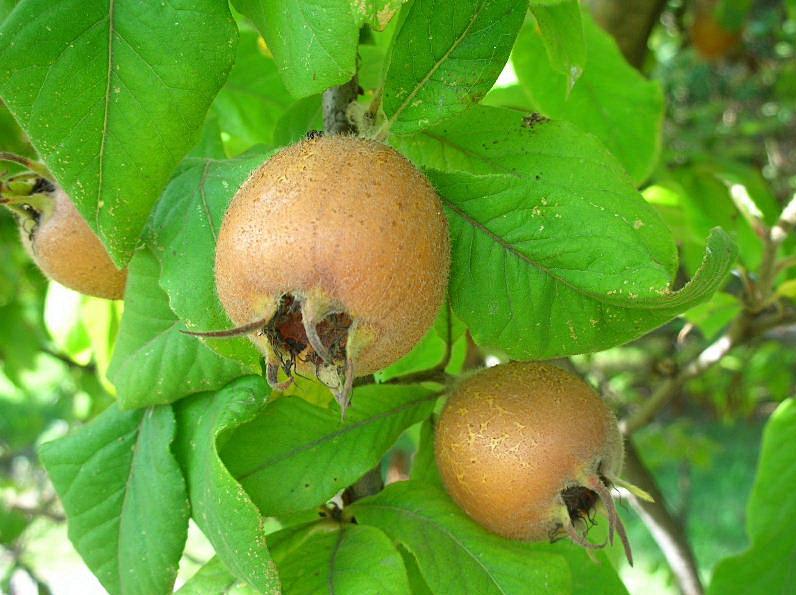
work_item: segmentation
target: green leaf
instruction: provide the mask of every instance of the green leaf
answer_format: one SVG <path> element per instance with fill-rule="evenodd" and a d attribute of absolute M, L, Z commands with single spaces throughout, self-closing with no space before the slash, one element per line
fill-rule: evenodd
<path fill-rule="evenodd" d="M 208 115 L 205 121 L 200 140 L 193 148 L 188 156 L 198 158 L 212 158 L 220 160 L 226 158 L 226 154 L 221 136 L 221 132 L 217 116 L 212 110 Z"/>
<path fill-rule="evenodd" d="M 756 594 L 791 593 L 796 591 L 796 574 L 793 569 L 796 556 L 796 468 L 793 463 L 793 446 L 796 442 L 796 400 L 789 399 L 780 404 L 766 425 L 756 480 L 747 507 L 747 529 L 752 545 L 746 553 L 723 560 L 716 568 L 709 590 L 710 595 Z"/>
<path fill-rule="evenodd" d="M 530 26 L 524 27 L 519 36 L 512 59 L 518 77 L 536 110 L 551 118 L 566 120 L 597 136 L 620 161 L 636 184 L 643 182 L 649 175 L 657 162 L 660 150 L 664 105 L 662 92 L 659 83 L 645 80 L 637 71 L 627 64 L 613 39 L 584 14 L 583 25 L 587 50 L 587 58 L 582 75 L 570 93 L 567 75 L 558 72 L 550 63 L 541 35 Z"/>
<path fill-rule="evenodd" d="M 755 270 L 761 262 L 763 250 L 762 240 L 754 231 L 747 220 L 743 217 L 734 203 L 727 183 L 721 179 L 721 175 L 713 163 L 707 162 L 680 169 L 672 173 L 674 178 L 684 191 L 681 195 L 681 202 L 686 221 L 697 237 L 704 238 L 709 229 L 717 225 L 732 233 L 739 245 L 739 259 L 750 269 Z M 705 244 L 701 242 L 691 246 L 685 246 L 691 250 L 685 252 L 685 258 L 697 263 L 699 255 L 697 251 L 701 250 Z"/>
<path fill-rule="evenodd" d="M 218 392 L 200 395 L 183 402 L 178 409 L 179 434 L 175 449 L 186 473 L 193 518 L 213 546 L 219 559 L 237 577 L 265 593 L 279 592 L 279 579 L 267 545 L 262 518 L 252 502 L 224 465 L 218 455 L 219 448 L 234 435 L 233 430 L 256 415 L 263 405 L 268 390 L 262 378 L 251 376 L 237 380 Z"/>
<path fill-rule="evenodd" d="M 7 508 L 4 503 L 0 500 L 0 545 L 11 545 L 25 530 L 30 525 L 30 520 L 25 514 L 13 509 Z"/>
<path fill-rule="evenodd" d="M 710 300 L 686 311 L 684 315 L 685 319 L 699 329 L 707 340 L 712 340 L 742 311 L 743 306 L 738 297 L 724 292 L 716 292 Z"/>
<path fill-rule="evenodd" d="M 240 482 L 263 513 L 269 516 L 281 515 L 308 509 L 323 504 L 340 490 L 352 484 L 377 464 L 405 429 L 430 415 L 437 394 L 416 385 L 367 385 L 354 390 L 352 405 L 341 423 L 339 412 L 314 406 L 297 397 L 284 397 L 274 400 L 255 419 L 238 430 L 222 451 L 222 457 L 232 473 Z"/>
<path fill-rule="evenodd" d="M 567 89 L 569 93 L 583 72 L 586 62 L 587 54 L 581 19 L 581 12 L 578 0 L 567 0 L 556 4 L 545 6 L 532 6 L 531 11 L 536 19 L 547 54 L 550 65 L 553 69 L 567 77 Z"/>
<path fill-rule="evenodd" d="M 19 0 L 0 0 L 0 22 L 7 18 L 16 5 Z"/>
<path fill-rule="evenodd" d="M 398 549 L 403 559 L 409 582 L 412 595 L 434 595 L 423 578 L 414 556 L 403 547 L 398 544 Z"/>
<path fill-rule="evenodd" d="M 349 509 L 360 524 L 377 526 L 391 538 L 406 547 L 415 557 L 424 579 L 433 593 L 446 593 L 487 595 L 494 594 L 502 595 L 527 593 L 529 585 L 544 585 L 544 591 L 550 593 L 571 593 L 571 579 L 565 560 L 559 555 L 545 551 L 543 547 L 503 539 L 489 533 L 471 521 L 447 497 L 439 488 L 412 481 L 393 483 L 376 496 L 357 502 Z"/>
<path fill-rule="evenodd" d="M 410 591 L 406 572 L 400 554 L 384 533 L 373 527 L 345 524 L 327 519 L 306 525 L 281 531 L 271 536 L 272 550 L 277 564 L 285 595 L 314 595 L 320 593 L 339 593 L 343 594 L 374 593 L 386 595 L 410 595 Z"/>
<path fill-rule="evenodd" d="M 675 292 L 668 287 L 677 267 L 675 247 L 659 216 L 632 187 L 616 162 L 594 138 L 566 123 L 526 118 L 517 112 L 480 106 L 449 122 L 412 137 L 392 141 L 416 163 L 450 171 L 471 171 L 479 174 L 428 172 L 442 197 L 451 228 L 453 242 L 450 299 L 455 312 L 471 330 L 478 344 L 501 349 L 517 359 L 545 358 L 602 349 L 634 339 L 709 297 L 721 284 L 734 260 L 735 248 L 726 235 L 718 231 L 710 236 L 703 266 L 690 284 Z"/>
<path fill-rule="evenodd" d="M 358 41 L 358 28 L 349 0 L 233 0 L 233 5 L 253 21 L 265 39 L 277 65 L 284 84 L 293 96 L 300 98 L 319 93 L 330 87 L 349 81 L 356 71 L 356 53 Z"/>
<path fill-rule="evenodd" d="M 171 308 L 178 318 L 190 329 L 196 331 L 222 330 L 233 327 L 217 296 L 213 263 L 215 259 L 216 241 L 226 211 L 237 189 L 266 158 L 266 153 L 259 151 L 234 159 L 224 160 L 188 158 L 184 161 L 167 187 L 150 220 L 148 241 L 161 264 L 160 284 L 167 294 Z M 207 339 L 207 344 L 223 355 L 252 364 L 258 361 L 259 353 L 247 338 Z"/>
<path fill-rule="evenodd" d="M 213 105 L 221 130 L 229 136 L 224 143 L 229 154 L 237 155 L 260 143 L 272 146 L 275 124 L 293 100 L 281 80 L 275 63 L 258 48 L 258 35 L 253 32 L 242 32 L 237 57 L 228 79 L 216 98 Z"/>
<path fill-rule="evenodd" d="M 299 100 L 287 109 L 276 123 L 273 137 L 273 141 L 276 146 L 286 146 L 294 144 L 303 139 L 309 130 L 323 130 L 323 117 L 321 95 L 313 95 Z"/>
<path fill-rule="evenodd" d="M 215 556 L 206 563 L 187 581 L 183 585 L 177 592 L 180 595 L 206 595 L 209 593 L 220 594 L 227 593 L 229 589 L 237 583 L 237 579 L 230 573 L 217 556 Z"/>
<path fill-rule="evenodd" d="M 175 431 L 174 415 L 170 407 L 158 407 L 141 411 L 123 412 L 115 404 L 87 425 L 60 439 L 42 446 L 38 454 L 60 497 L 68 519 L 68 534 L 75 548 L 109 593 L 138 593 L 145 595 L 170 592 L 177 573 L 177 568 L 187 535 L 189 511 L 182 474 L 171 452 Z"/>
<path fill-rule="evenodd" d="M 435 440 L 435 430 L 437 421 L 436 416 L 429 416 L 421 425 L 420 439 L 418 447 L 412 462 L 411 473 L 410 478 L 426 484 L 434 485 L 438 487 L 442 487 L 442 480 L 436 465 L 434 442 Z"/>
<path fill-rule="evenodd" d="M 444 359 L 448 353 L 448 348 L 455 349 L 457 341 L 464 343 L 463 337 L 465 329 L 463 324 L 451 312 L 447 304 L 440 311 L 432 327 L 415 347 L 405 356 L 375 375 L 378 382 L 385 382 L 397 377 L 430 369 L 442 364 Z"/>
<path fill-rule="evenodd" d="M 385 78 L 383 97 L 383 107 L 387 117 L 385 125 L 397 134 L 406 134 L 431 126 L 464 110 L 481 99 L 492 86 L 504 66 L 526 11 L 526 3 L 515 0 L 464 0 L 457 2 L 440 0 L 410 2 L 404 9 L 403 19 L 394 38 Z"/>
<path fill-rule="evenodd" d="M 131 256 L 152 207 L 177 164 L 198 140 L 207 108 L 222 85 L 233 62 L 237 31 L 226 4 L 215 0 L 177 0 L 167 3 L 118 2 L 114 0 L 27 0 L 1 25 L 0 39 L 0 94 L 40 155 L 92 227 L 104 241 L 117 265 L 124 265 Z"/>
<path fill-rule="evenodd" d="M 186 328 L 169 308 L 168 297 L 159 286 L 160 269 L 156 257 L 147 249 L 138 251 L 130 264 L 125 296 L 125 307 L 115 351 L 107 374 L 118 390 L 120 405 L 127 409 L 172 402 L 192 393 L 216 389 L 245 372 L 245 367 L 240 363 L 218 355 L 198 339 L 180 332 Z"/>
<path fill-rule="evenodd" d="M 408 0 L 350 0 L 353 13 L 359 25 L 367 24 L 373 29 L 377 31 L 383 31 L 401 7 Z"/>

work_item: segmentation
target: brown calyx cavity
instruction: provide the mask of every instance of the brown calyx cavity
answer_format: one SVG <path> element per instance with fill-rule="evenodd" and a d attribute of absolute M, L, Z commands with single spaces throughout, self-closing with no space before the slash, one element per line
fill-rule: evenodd
<path fill-rule="evenodd" d="M 264 319 L 233 329 L 211 332 L 185 332 L 191 335 L 214 338 L 233 337 L 255 333 L 266 337 L 270 346 L 266 354 L 266 378 L 270 386 L 276 390 L 284 391 L 292 384 L 299 362 L 313 366 L 317 378 L 332 390 L 343 414 L 350 404 L 354 375 L 353 359 L 348 349 L 349 339 L 354 327 L 352 318 L 345 312 L 321 309 L 314 300 L 289 293 L 280 296 L 276 311 L 270 319 Z M 280 381 L 280 370 L 286 378 Z"/>
<path fill-rule="evenodd" d="M 633 565 L 632 553 L 626 531 L 617 511 L 611 492 L 614 482 L 602 474 L 598 468 L 597 472 L 585 478 L 582 484 L 578 484 L 567 487 L 559 494 L 566 508 L 568 518 L 558 523 L 551 533 L 550 537 L 552 542 L 565 536 L 574 542 L 590 550 L 603 548 L 607 543 L 595 544 L 587 540 L 588 530 L 596 524 L 595 513 L 598 505 L 602 505 L 608 520 L 609 528 L 608 543 L 613 544 L 615 532 L 619 534 L 629 565 Z"/>

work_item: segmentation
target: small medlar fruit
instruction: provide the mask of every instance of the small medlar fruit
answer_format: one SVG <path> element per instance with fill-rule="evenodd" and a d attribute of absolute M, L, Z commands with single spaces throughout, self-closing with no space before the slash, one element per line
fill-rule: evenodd
<path fill-rule="evenodd" d="M 82 294 L 109 299 L 123 299 L 127 272 L 116 268 L 102 243 L 77 210 L 63 189 L 44 178 L 34 174 L 21 174 L 2 182 L 0 192 L 2 196 L 1 202 L 11 209 L 19 218 L 21 241 L 36 264 L 47 277 Z"/>
<path fill-rule="evenodd" d="M 218 296 L 230 319 L 264 352 L 269 382 L 281 388 L 276 376 L 281 368 L 290 382 L 293 373 L 314 374 L 333 390 L 343 411 L 347 405 L 354 377 L 370 374 L 387 366 L 409 352 L 431 326 L 445 298 L 450 260 L 448 228 L 439 198 L 427 179 L 403 156 L 382 143 L 349 136 L 312 136 L 272 157 L 251 175 L 235 195 L 218 235 L 215 269 Z"/>
<path fill-rule="evenodd" d="M 451 497 L 468 515 L 485 528 L 506 538 L 531 541 L 551 540 L 566 537 L 587 548 L 602 547 L 589 542 L 585 536 L 597 507 L 601 505 L 609 518 L 609 540 L 613 541 L 614 530 L 619 532 L 629 562 L 632 558 L 625 531 L 616 511 L 610 491 L 623 464 L 623 441 L 614 414 L 593 390 L 578 378 L 552 365 L 516 362 L 483 370 L 465 379 L 452 390 L 437 426 L 435 449 L 436 460 L 445 486 Z"/>

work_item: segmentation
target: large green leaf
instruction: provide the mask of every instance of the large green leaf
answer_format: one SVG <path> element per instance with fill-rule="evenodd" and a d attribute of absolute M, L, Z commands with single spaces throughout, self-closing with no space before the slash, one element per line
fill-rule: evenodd
<path fill-rule="evenodd" d="M 221 130 L 229 136 L 225 141 L 225 145 L 230 155 L 237 155 L 257 144 L 272 146 L 275 124 L 286 109 L 294 101 L 281 81 L 276 64 L 259 49 L 257 33 L 247 31 L 241 34 L 237 57 L 228 79 L 216 98 L 213 105 Z"/>
<path fill-rule="evenodd" d="M 178 410 L 179 431 L 176 449 L 186 474 L 193 518 L 213 546 L 219 559 L 236 576 L 264 593 L 279 593 L 279 581 L 275 567 L 267 546 L 262 517 L 241 487 L 230 474 L 218 456 L 218 450 L 231 436 L 235 428 L 251 419 L 262 407 L 267 391 L 263 378 L 251 376 L 237 380 L 218 392 L 200 395 L 183 402 Z"/>
<path fill-rule="evenodd" d="M 547 6 L 532 6 L 531 10 L 537 22 L 542 39 L 545 46 L 551 67 L 566 76 L 569 92 L 581 75 L 585 66 L 587 53 L 581 20 L 581 12 L 579 0 L 567 0 L 556 4 Z"/>
<path fill-rule="evenodd" d="M 712 595 L 762 595 L 796 593 L 796 481 L 796 467 L 793 460 L 793 449 L 796 442 L 796 399 L 787 399 L 777 408 L 766 426 L 756 480 L 748 505 L 747 528 L 752 544 L 749 550 L 738 556 L 727 558 L 717 566 L 708 592 Z"/>
<path fill-rule="evenodd" d="M 276 123 L 274 133 L 274 144 L 278 146 L 291 145 L 303 139 L 309 130 L 323 130 L 322 100 L 320 95 L 313 95 L 296 101 L 287 109 Z"/>
<path fill-rule="evenodd" d="M 65 437 L 42 446 L 38 454 L 60 497 L 68 518 L 69 538 L 86 563 L 110 593 L 151 595 L 170 592 L 187 535 L 189 510 L 182 473 L 170 450 L 175 432 L 175 421 L 171 407 L 157 407 L 142 411 L 124 412 L 114 405 L 90 423 Z"/>
<path fill-rule="evenodd" d="M 405 7 L 400 26 L 394 38 L 385 78 L 383 94 L 383 107 L 387 117 L 386 125 L 395 133 L 410 133 L 430 126 L 465 109 L 482 98 L 494 83 L 505 64 L 527 9 L 526 2 L 515 0 L 463 0 L 456 2 L 441 0 L 415 0 Z"/>
<path fill-rule="evenodd" d="M 233 0 L 233 5 L 254 22 L 265 39 L 277 65 L 284 84 L 293 95 L 299 98 L 319 93 L 332 86 L 346 82 L 355 74 L 358 37 L 358 26 L 349 0 Z"/>
<path fill-rule="evenodd" d="M 125 295 L 125 307 L 115 351 L 108 372 L 108 377 L 116 385 L 121 406 L 127 409 L 172 402 L 189 394 L 220 388 L 230 380 L 246 372 L 246 368 L 241 363 L 220 356 L 195 337 L 181 333 L 186 327 L 170 309 L 167 295 L 159 285 L 160 267 L 156 258 L 147 248 L 138 251 L 130 264 Z"/>
<path fill-rule="evenodd" d="M 277 564 L 285 595 L 314 595 L 322 593 L 400 595 L 410 595 L 407 575 L 400 554 L 387 536 L 375 527 L 341 523 L 328 519 L 278 532 L 270 538 L 274 558 Z"/>
<path fill-rule="evenodd" d="M 274 516 L 305 510 L 324 503 L 340 490 L 353 483 L 379 462 L 404 429 L 428 416 L 433 406 L 436 394 L 417 385 L 398 386 L 368 385 L 354 390 L 352 404 L 341 423 L 339 412 L 314 406 L 298 397 L 283 397 L 272 402 L 251 422 L 241 427 L 222 451 L 222 458 L 264 514 Z"/>
<path fill-rule="evenodd" d="M 115 0 L 25 0 L 0 27 L 0 95 L 29 136 L 35 148 L 95 231 L 101 236 L 117 264 L 122 265 L 130 258 L 152 207 L 176 165 L 198 139 L 206 111 L 224 81 L 234 59 L 237 30 L 226 3 L 213 0 L 173 0 L 169 2 L 119 2 Z"/>
<path fill-rule="evenodd" d="M 645 80 L 637 71 L 627 64 L 613 39 L 584 14 L 583 25 L 587 48 L 587 60 L 582 75 L 569 93 L 569 78 L 551 65 L 540 33 L 530 26 L 526 26 L 520 33 L 512 58 L 517 75 L 536 110 L 552 118 L 570 121 L 580 128 L 597 136 L 621 162 L 637 185 L 645 180 L 656 164 L 660 149 L 664 107 L 662 91 L 658 83 Z"/>
<path fill-rule="evenodd" d="M 184 161 L 167 187 L 153 214 L 149 227 L 149 244 L 161 263 L 160 284 L 168 295 L 170 307 L 189 329 L 201 331 L 228 329 L 233 327 L 217 296 L 213 266 L 217 236 L 227 209 L 238 187 L 267 158 L 265 153 L 258 151 L 234 159 L 224 160 L 189 158 Z M 219 340 L 207 340 L 208 344 L 220 353 L 250 363 L 256 363 L 260 354 L 246 338 L 226 338 Z"/>
<path fill-rule="evenodd" d="M 455 312 L 467 324 L 479 344 L 499 348 L 518 359 L 553 357 L 602 349 L 636 338 L 709 297 L 720 285 L 734 260 L 735 248 L 724 233 L 717 232 L 710 236 L 704 265 L 689 285 L 676 293 L 669 286 L 677 267 L 675 248 L 670 235 L 657 213 L 630 185 L 620 166 L 594 138 L 565 123 L 525 117 L 514 111 L 479 106 L 451 121 L 416 135 L 392 140 L 417 163 L 449 171 L 428 173 L 442 196 L 450 223 L 453 243 L 450 299 Z M 470 171 L 480 175 L 453 172 Z"/>
<path fill-rule="evenodd" d="M 517 595 L 527 593 L 529 586 L 535 585 L 539 593 L 571 593 L 571 578 L 566 562 L 562 557 L 539 546 L 506 540 L 489 533 L 466 517 L 439 488 L 412 481 L 394 483 L 376 496 L 356 502 L 350 510 L 360 524 L 377 526 L 395 541 L 399 542 L 415 556 L 424 579 L 434 593 Z"/>

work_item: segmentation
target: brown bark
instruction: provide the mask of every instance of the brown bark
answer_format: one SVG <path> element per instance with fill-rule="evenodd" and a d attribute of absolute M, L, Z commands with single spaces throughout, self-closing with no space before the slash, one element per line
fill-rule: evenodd
<path fill-rule="evenodd" d="M 614 38 L 623 54 L 630 64 L 639 69 L 643 65 L 647 52 L 647 41 L 653 28 L 666 4 L 666 0 L 636 0 L 630 3 L 625 0 L 586 0 L 587 5 L 596 21 Z"/>

